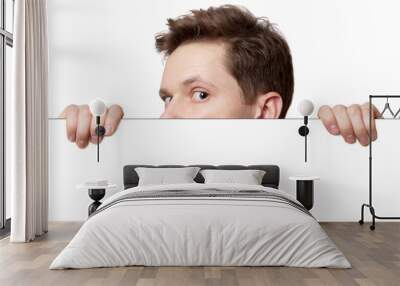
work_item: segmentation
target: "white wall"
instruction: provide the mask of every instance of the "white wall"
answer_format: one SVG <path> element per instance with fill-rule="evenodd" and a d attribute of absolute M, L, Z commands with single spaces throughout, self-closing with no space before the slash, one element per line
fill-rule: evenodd
<path fill-rule="evenodd" d="M 190 9 L 205 8 L 211 5 L 220 5 L 228 1 L 193 0 L 181 1 L 148 0 L 144 1 L 118 0 L 48 0 L 50 51 L 50 83 L 49 116 L 56 117 L 68 103 L 86 103 L 98 96 L 110 102 L 122 104 L 127 117 L 149 117 L 156 118 L 160 115 L 163 105 L 157 95 L 162 71 L 162 59 L 155 51 L 154 42 L 154 34 L 166 29 L 166 19 L 187 13 Z M 245 6 L 258 16 L 267 16 L 284 33 L 292 49 L 296 83 L 294 99 L 295 103 L 304 98 L 312 99 L 317 105 L 341 103 L 345 104 L 366 102 L 368 93 L 399 92 L 400 40 L 398 36 L 400 21 L 398 14 L 400 7 L 400 1 L 346 0 L 327 1 L 311 0 L 296 1 L 288 0 L 244 0 L 227 2 Z M 291 108 L 288 116 L 296 116 L 296 108 Z"/>
<path fill-rule="evenodd" d="M 276 164 L 281 167 L 281 189 L 294 195 L 295 183 L 287 179 L 292 175 L 317 175 L 322 178 L 315 186 L 315 206 L 312 212 L 320 221 L 353 221 L 359 219 L 360 204 L 368 199 L 368 149 L 355 145 L 346 145 L 340 137 L 333 137 L 326 132 L 319 120 L 311 120 L 310 125 L 311 132 L 309 140 L 309 162 L 304 164 L 304 140 L 296 133 L 301 121 L 295 120 L 136 120 L 124 120 L 117 135 L 106 140 L 101 146 L 101 164 L 96 163 L 96 149 L 94 145 L 83 151 L 65 141 L 64 120 L 50 120 L 50 220 L 83 220 L 87 214 L 87 206 L 91 203 L 86 191 L 78 190 L 74 187 L 88 179 L 99 178 L 106 178 L 122 188 L 122 169 L 125 164 Z M 400 201 L 398 166 L 397 160 L 400 156 L 398 145 L 398 134 L 392 130 L 400 129 L 399 121 L 379 121 L 380 139 L 374 146 L 374 196 L 378 215 L 396 215 L 399 211 L 398 205 Z"/>
<path fill-rule="evenodd" d="M 95 163 L 95 150 L 93 146 L 83 151 L 68 143 L 65 137 L 65 123 L 61 120 L 50 120 L 50 220 L 81 220 L 85 218 L 87 206 L 90 202 L 86 192 L 75 190 L 76 185 L 89 178 L 104 177 L 122 185 L 122 165 L 139 163 L 160 164 L 277 164 L 281 166 L 281 188 L 293 193 L 295 184 L 287 180 L 288 176 L 300 173 L 321 176 L 322 180 L 316 184 L 316 203 L 313 212 L 319 220 L 358 220 L 360 204 L 368 199 L 368 151 L 358 145 L 349 146 L 340 139 L 328 135 L 319 121 L 311 121 L 310 163 L 303 163 L 303 142 L 297 132 L 300 120 L 256 121 L 252 120 L 124 120 L 116 135 L 102 143 L 102 164 Z M 190 9 L 225 3 L 221 1 L 169 1 L 49 0 L 48 5 L 49 19 L 50 81 L 49 117 L 56 117 L 67 104 L 88 102 L 96 96 L 124 106 L 126 117 L 158 118 L 162 106 L 157 94 L 162 71 L 162 62 L 154 47 L 154 34 L 165 29 L 165 19 L 186 13 Z M 230 1 L 245 5 L 257 15 L 266 16 L 278 25 L 288 40 L 293 52 L 296 82 L 294 103 L 304 98 L 312 99 L 318 107 L 323 104 L 348 104 L 366 102 L 370 93 L 400 93 L 400 78 L 398 70 L 400 62 L 400 39 L 397 35 L 400 20 L 397 16 L 400 6 L 398 1 L 254 1 Z M 397 120 L 378 123 L 380 139 L 375 148 L 375 201 L 379 215 L 397 215 L 400 193 L 395 186 L 399 185 L 397 173 L 400 151 L 396 147 L 399 140 L 399 124 Z M 292 107 L 288 116 L 297 117 L 296 109 Z"/>

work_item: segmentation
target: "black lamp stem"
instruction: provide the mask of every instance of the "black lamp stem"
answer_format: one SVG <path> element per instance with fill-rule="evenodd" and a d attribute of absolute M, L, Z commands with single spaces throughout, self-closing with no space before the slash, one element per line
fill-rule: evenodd
<path fill-rule="evenodd" d="M 99 137 L 101 136 L 97 135 L 97 162 L 99 162 Z"/>
<path fill-rule="evenodd" d="M 307 135 L 305 135 L 305 162 L 307 162 Z"/>
<path fill-rule="evenodd" d="M 99 162 L 99 145 L 100 129 L 99 131 L 100 125 L 100 116 L 96 116 L 97 132 L 96 131 L 97 135 L 96 133 L 97 137 L 97 162 Z"/>
<path fill-rule="evenodd" d="M 308 133 L 307 135 L 308 132 L 306 132 L 305 137 L 305 162 L 307 162 L 307 148 L 308 150 L 307 145 L 307 137 Z M 308 121 L 308 116 L 304 116 L 304 124 L 306 127 L 307 129 Z"/>

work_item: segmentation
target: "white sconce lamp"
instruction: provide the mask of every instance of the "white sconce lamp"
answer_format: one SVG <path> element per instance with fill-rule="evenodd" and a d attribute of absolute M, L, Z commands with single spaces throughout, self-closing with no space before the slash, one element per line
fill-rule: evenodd
<path fill-rule="evenodd" d="M 308 117 L 313 113 L 314 109 L 314 104 L 309 100 L 302 100 L 298 105 L 298 110 L 300 114 L 304 117 L 304 125 L 300 127 L 298 131 L 301 136 L 305 137 L 305 162 L 307 162 L 307 135 L 308 135 L 310 131 L 308 127 Z"/>
<path fill-rule="evenodd" d="M 100 118 L 106 111 L 106 106 L 104 102 L 100 99 L 94 99 L 90 104 L 90 110 L 92 114 L 96 117 L 96 126 L 95 133 L 97 136 L 97 162 L 99 162 L 99 145 L 100 137 L 105 135 L 106 131 L 104 127 L 100 125 Z"/>

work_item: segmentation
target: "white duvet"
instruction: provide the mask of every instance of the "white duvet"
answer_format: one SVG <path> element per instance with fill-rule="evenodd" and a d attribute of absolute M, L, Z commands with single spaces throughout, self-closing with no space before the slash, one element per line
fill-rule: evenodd
<path fill-rule="evenodd" d="M 50 269 L 108 267 L 135 265 L 158 266 L 279 266 L 349 268 L 350 264 L 313 217 L 290 205 L 261 199 L 231 198 L 189 198 L 157 198 L 119 202 L 90 217 L 68 245 L 51 264 Z M 229 191 L 250 190 L 259 190 L 273 192 L 295 201 L 292 197 L 281 191 L 266 187 L 250 185 L 210 184 L 182 184 L 172 185 L 137 187 L 120 192 L 104 201 L 102 207 L 132 192 L 179 190 L 203 190 L 207 188 L 216 188 Z"/>

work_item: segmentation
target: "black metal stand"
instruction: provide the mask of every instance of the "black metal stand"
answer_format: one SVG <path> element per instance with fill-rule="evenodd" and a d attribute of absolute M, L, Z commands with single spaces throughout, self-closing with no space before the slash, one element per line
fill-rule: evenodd
<path fill-rule="evenodd" d="M 95 212 L 97 209 L 101 204 L 100 200 L 105 196 L 106 190 L 107 189 L 89 189 L 88 192 L 90 198 L 95 201 L 88 207 L 88 213 L 89 217 L 93 212 Z"/>
<path fill-rule="evenodd" d="M 377 219 L 388 220 L 399 220 L 400 218 L 400 217 L 385 217 L 376 215 L 372 200 L 372 139 L 370 135 L 369 137 L 369 202 L 367 205 L 366 203 L 362 204 L 361 209 L 361 220 L 360 218 L 359 223 L 361 226 L 364 222 L 364 207 L 368 207 L 370 211 L 372 218 L 372 224 L 370 227 L 371 230 L 375 230 L 375 220 Z M 375 98 L 400 98 L 400 95 L 394 95 L 390 96 L 386 95 L 370 95 L 369 98 L 369 108 L 370 112 L 369 121 L 369 134 L 371 134 L 372 116 L 371 117 L 372 103 L 372 99 Z"/>

